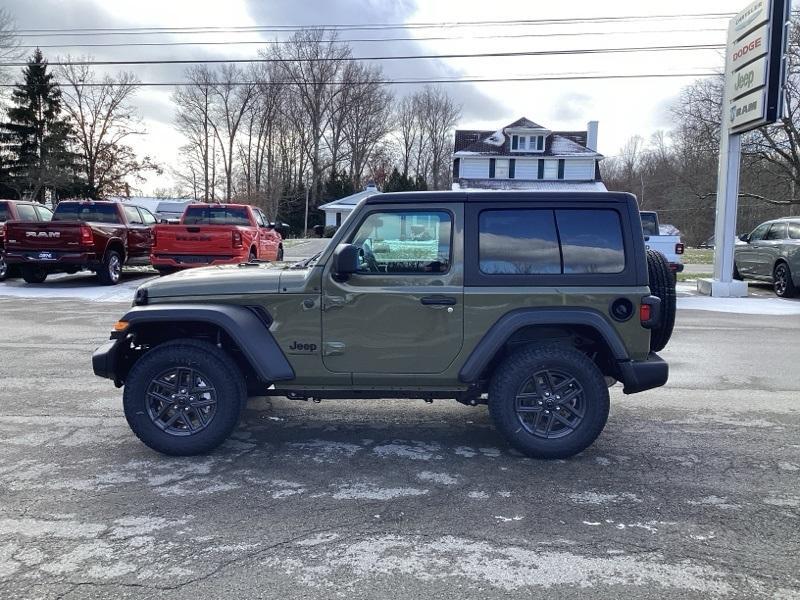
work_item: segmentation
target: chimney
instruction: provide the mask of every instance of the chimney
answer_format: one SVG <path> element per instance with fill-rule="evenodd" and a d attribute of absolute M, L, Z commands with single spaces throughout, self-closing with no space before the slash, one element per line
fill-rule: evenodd
<path fill-rule="evenodd" d="M 589 121 L 587 124 L 587 148 L 596 152 L 597 152 L 598 134 L 598 128 L 599 124 L 598 121 Z"/>

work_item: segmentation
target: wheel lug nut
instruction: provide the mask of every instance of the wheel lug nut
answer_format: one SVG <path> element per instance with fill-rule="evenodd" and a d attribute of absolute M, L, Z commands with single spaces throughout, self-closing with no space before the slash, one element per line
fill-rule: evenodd
<path fill-rule="evenodd" d="M 549 414 L 550 411 L 549 410 L 545 410 L 544 412 L 545 414 Z"/>

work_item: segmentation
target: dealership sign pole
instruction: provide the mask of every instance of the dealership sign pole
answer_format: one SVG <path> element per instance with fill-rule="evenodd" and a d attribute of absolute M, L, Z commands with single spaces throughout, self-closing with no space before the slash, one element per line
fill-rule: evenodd
<path fill-rule="evenodd" d="M 715 296 L 744 296 L 748 293 L 746 283 L 732 280 L 738 202 L 741 137 L 743 133 L 774 122 L 783 115 L 783 91 L 791 0 L 755 0 L 730 20 L 726 50 L 725 83 L 723 99 L 715 229 L 715 247 L 713 280 L 698 280 L 698 291 Z"/>

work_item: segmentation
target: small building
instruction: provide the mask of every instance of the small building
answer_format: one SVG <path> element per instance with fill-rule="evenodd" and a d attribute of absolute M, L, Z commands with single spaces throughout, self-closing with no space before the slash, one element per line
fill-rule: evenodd
<path fill-rule="evenodd" d="M 377 188 L 375 183 L 370 182 L 363 191 L 345 197 L 319 206 L 319 209 L 325 212 L 325 226 L 333 226 L 338 228 L 350 214 L 357 204 L 363 199 L 372 195 L 381 193 Z"/>
<path fill-rule="evenodd" d="M 597 152 L 598 121 L 589 122 L 585 131 L 552 131 L 524 117 L 495 131 L 471 130 L 456 130 L 455 135 L 453 162 L 453 189 L 507 189 L 607 191 L 600 178 L 599 163 L 603 156 Z"/>

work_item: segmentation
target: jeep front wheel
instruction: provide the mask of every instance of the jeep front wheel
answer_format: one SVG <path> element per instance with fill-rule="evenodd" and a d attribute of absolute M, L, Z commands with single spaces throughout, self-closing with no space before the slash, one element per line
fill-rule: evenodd
<path fill-rule="evenodd" d="M 551 459 L 571 457 L 591 445 L 604 428 L 609 413 L 609 395 L 603 375 L 594 363 L 583 353 L 568 346 L 550 345 L 528 347 L 513 354 L 500 365 L 491 380 L 489 391 L 489 410 L 496 427 L 516 449 L 529 457 Z"/>
<path fill-rule="evenodd" d="M 127 377 L 123 399 L 125 416 L 132 430 L 140 440 L 152 449 L 167 455 L 184 456 L 205 453 L 217 447 L 228 437 L 237 424 L 247 398 L 244 380 L 238 367 L 226 353 L 210 343 L 188 339 L 180 339 L 159 345 L 136 362 Z"/>

